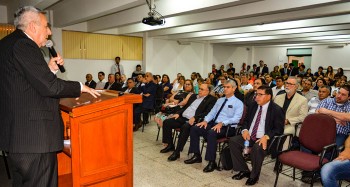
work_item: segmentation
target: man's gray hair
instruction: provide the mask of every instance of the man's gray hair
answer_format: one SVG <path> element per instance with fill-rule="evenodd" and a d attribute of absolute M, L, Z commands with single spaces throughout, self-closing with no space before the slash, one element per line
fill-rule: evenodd
<path fill-rule="evenodd" d="M 38 24 L 40 25 L 40 14 L 44 14 L 46 13 L 40 10 L 41 9 L 36 8 L 33 6 L 25 6 L 20 8 L 15 12 L 14 17 L 15 17 L 14 21 L 14 24 L 17 29 L 23 30 L 23 31 L 27 29 L 28 25 L 33 21 Z"/>
<path fill-rule="evenodd" d="M 229 84 L 233 87 L 237 87 L 236 82 L 230 79 L 231 80 L 226 80 L 224 84 Z"/>
<path fill-rule="evenodd" d="M 295 80 L 297 86 L 299 86 L 299 84 L 298 80 L 295 76 L 292 76 L 288 77 L 288 79 L 292 79 Z"/>

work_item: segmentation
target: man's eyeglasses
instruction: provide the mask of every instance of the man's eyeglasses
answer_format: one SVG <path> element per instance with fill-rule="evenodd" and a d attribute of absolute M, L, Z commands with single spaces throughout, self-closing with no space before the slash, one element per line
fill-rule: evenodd
<path fill-rule="evenodd" d="M 191 84 L 184 84 L 187 86 L 191 86 Z"/>
<path fill-rule="evenodd" d="M 199 88 L 199 90 L 203 91 L 207 91 L 208 89 Z"/>

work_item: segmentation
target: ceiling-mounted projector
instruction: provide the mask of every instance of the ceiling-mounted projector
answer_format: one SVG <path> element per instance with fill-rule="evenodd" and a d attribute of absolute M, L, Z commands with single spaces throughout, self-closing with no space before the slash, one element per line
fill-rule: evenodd
<path fill-rule="evenodd" d="M 150 3 L 149 0 L 146 0 L 147 4 L 149 8 L 149 10 L 148 17 L 146 17 L 142 19 L 142 23 L 153 26 L 159 25 L 163 25 L 165 24 L 165 20 L 163 16 L 158 12 L 155 9 L 155 7 L 154 0 L 150 0 Z"/>
<path fill-rule="evenodd" d="M 142 23 L 153 26 L 158 25 L 162 25 L 166 22 L 162 19 L 156 18 L 152 16 L 148 17 L 146 17 L 142 19 Z"/>

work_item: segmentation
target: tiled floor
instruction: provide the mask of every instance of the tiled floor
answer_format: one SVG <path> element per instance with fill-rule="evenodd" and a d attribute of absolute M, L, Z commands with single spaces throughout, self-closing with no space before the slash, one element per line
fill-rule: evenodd
<path fill-rule="evenodd" d="M 145 127 L 145 131 L 141 133 L 141 129 L 134 133 L 134 187 L 141 187 L 202 187 L 213 186 L 217 187 L 236 186 L 244 186 L 246 179 L 239 181 L 231 180 L 232 175 L 237 172 L 231 173 L 231 171 L 216 171 L 209 173 L 203 173 L 203 169 L 208 162 L 204 161 L 200 164 L 187 165 L 182 162 L 187 158 L 187 152 L 189 143 L 187 143 L 183 153 L 177 161 L 172 162 L 168 162 L 167 158 L 171 153 L 162 154 L 158 152 L 163 148 L 161 141 L 161 133 L 160 136 L 160 140 L 156 141 L 157 130 L 158 130 L 154 122 L 152 122 Z M 275 173 L 271 171 L 275 163 L 271 163 L 263 166 L 259 182 L 255 186 L 260 187 L 273 186 L 275 178 Z M 291 178 L 280 174 L 278 186 L 282 187 L 293 186 L 310 186 L 298 180 L 294 181 Z M 0 160 L 0 187 L 10 187 L 12 182 L 7 179 L 2 157 Z M 314 184 L 314 186 L 322 186 L 320 182 Z"/>
<path fill-rule="evenodd" d="M 141 129 L 134 133 L 134 187 L 151 187 L 155 186 L 158 187 L 162 186 L 173 187 L 181 186 L 202 187 L 211 186 L 220 187 L 231 186 L 245 186 L 246 178 L 239 181 L 232 180 L 231 178 L 236 172 L 232 173 L 229 171 L 216 171 L 209 173 L 205 173 L 201 170 L 208 164 L 205 160 L 200 164 L 187 165 L 182 162 L 188 158 L 187 154 L 189 143 L 187 143 L 182 154 L 177 161 L 169 162 L 168 163 L 167 158 L 171 153 L 167 153 L 163 154 L 158 152 L 163 148 L 161 141 L 161 133 L 159 140 L 155 142 L 157 133 L 157 128 L 153 121 L 145 127 L 145 130 L 142 134 Z M 273 186 L 276 174 L 272 171 L 273 169 L 274 163 L 269 163 L 271 164 L 264 165 L 261 174 L 259 182 L 254 186 Z M 292 178 L 284 175 L 279 176 L 278 186 L 284 187 L 289 186 L 308 186 L 310 185 L 302 182 L 303 181 L 297 180 L 293 181 Z M 322 186 L 320 182 L 316 182 L 313 186 Z M 287 172 L 291 173 L 291 169 Z"/>

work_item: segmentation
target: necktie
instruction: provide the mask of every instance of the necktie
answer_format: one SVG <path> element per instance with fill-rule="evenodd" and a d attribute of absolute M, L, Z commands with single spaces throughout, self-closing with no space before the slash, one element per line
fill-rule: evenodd
<path fill-rule="evenodd" d="M 256 140 L 256 136 L 257 132 L 261 117 L 262 111 L 262 106 L 258 106 L 260 107 L 258 113 L 254 126 L 252 130 L 251 138 L 254 142 Z"/>
<path fill-rule="evenodd" d="M 228 99 L 226 98 L 222 105 L 221 106 L 214 119 L 213 120 L 214 124 L 219 115 L 226 103 Z"/>
<path fill-rule="evenodd" d="M 121 76 L 120 68 L 119 64 L 117 65 L 118 71 L 120 74 Z"/>

